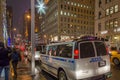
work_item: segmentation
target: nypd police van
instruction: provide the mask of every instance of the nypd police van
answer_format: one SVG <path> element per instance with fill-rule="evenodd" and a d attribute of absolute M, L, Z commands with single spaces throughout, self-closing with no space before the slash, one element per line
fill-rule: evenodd
<path fill-rule="evenodd" d="M 109 57 L 107 48 L 104 42 L 96 37 L 89 36 L 85 36 L 78 39 L 72 41 L 49 44 L 46 47 L 46 52 L 45 54 L 41 54 L 40 58 L 41 62 L 41 69 L 49 73 L 57 78 L 59 79 L 57 80 L 105 80 L 110 77 L 111 73 L 110 72 L 110 59 Z"/>

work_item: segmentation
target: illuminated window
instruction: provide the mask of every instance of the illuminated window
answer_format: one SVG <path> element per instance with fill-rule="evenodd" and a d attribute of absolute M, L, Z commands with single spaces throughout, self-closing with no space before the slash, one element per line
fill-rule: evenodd
<path fill-rule="evenodd" d="M 116 19 L 114 22 L 114 27 L 118 27 L 118 21 Z"/>
<path fill-rule="evenodd" d="M 76 3 L 74 3 L 74 6 L 76 6 Z"/>
<path fill-rule="evenodd" d="M 67 2 L 67 4 L 70 4 L 70 2 Z"/>
<path fill-rule="evenodd" d="M 61 11 L 61 15 L 63 15 L 63 11 Z"/>
<path fill-rule="evenodd" d="M 112 7 L 110 7 L 110 14 L 112 14 L 114 10 L 114 8 Z"/>
<path fill-rule="evenodd" d="M 86 6 L 87 5 L 84 5 L 84 9 Z"/>
<path fill-rule="evenodd" d="M 71 5 L 73 5 L 73 2 L 71 2 Z"/>
<path fill-rule="evenodd" d="M 106 4 L 107 3 L 111 2 L 111 0 L 106 0 Z"/>
<path fill-rule="evenodd" d="M 64 12 L 64 15 L 66 15 L 66 12 Z"/>
<path fill-rule="evenodd" d="M 115 12 L 118 12 L 118 5 L 115 5 Z"/>
<path fill-rule="evenodd" d="M 106 9 L 106 15 L 109 15 L 109 9 Z"/>
<path fill-rule="evenodd" d="M 113 28 L 114 27 L 113 22 L 112 20 L 110 23 L 110 28 Z"/>
<path fill-rule="evenodd" d="M 83 5 L 80 6 L 83 7 Z"/>
<path fill-rule="evenodd" d="M 68 16 L 70 16 L 70 13 L 68 11 Z"/>

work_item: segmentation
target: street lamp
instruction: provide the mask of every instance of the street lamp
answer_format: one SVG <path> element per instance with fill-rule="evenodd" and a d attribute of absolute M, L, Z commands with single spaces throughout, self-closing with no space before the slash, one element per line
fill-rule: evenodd
<path fill-rule="evenodd" d="M 13 44 L 15 44 L 15 39 L 16 35 L 15 37 L 16 32 L 16 28 L 13 28 Z"/>
<path fill-rule="evenodd" d="M 16 28 L 13 28 L 14 31 L 16 31 Z"/>
<path fill-rule="evenodd" d="M 30 15 L 25 16 L 28 18 L 26 19 L 30 19 Z"/>

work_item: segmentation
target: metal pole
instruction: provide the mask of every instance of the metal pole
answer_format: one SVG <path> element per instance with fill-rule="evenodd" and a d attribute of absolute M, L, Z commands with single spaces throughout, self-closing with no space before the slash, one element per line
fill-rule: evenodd
<path fill-rule="evenodd" d="M 35 34 L 34 36 L 35 33 L 34 33 L 35 19 L 35 4 L 34 0 L 31 0 L 31 45 L 32 59 L 31 66 L 32 76 L 32 80 L 34 80 L 35 74 L 35 58 L 34 57 L 35 55 L 34 52 L 35 54 L 34 49 L 35 45 L 34 44 L 34 38 Z"/>

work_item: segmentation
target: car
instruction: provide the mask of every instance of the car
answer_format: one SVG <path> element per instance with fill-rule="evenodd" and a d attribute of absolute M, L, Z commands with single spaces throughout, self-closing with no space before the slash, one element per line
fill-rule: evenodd
<path fill-rule="evenodd" d="M 45 47 L 45 45 L 39 45 L 41 46 L 36 46 L 35 49 L 35 61 L 39 61 L 40 59 L 40 57 L 41 51 L 42 53 Z M 31 49 L 30 48 L 28 55 L 28 60 L 31 61 L 32 57 Z"/>
<path fill-rule="evenodd" d="M 96 37 L 92 36 L 84 36 L 78 39 L 75 39 L 71 41 L 62 42 L 47 44 L 46 47 L 46 53 L 44 53 L 40 54 L 41 69 L 56 77 L 59 80 L 105 80 L 110 77 L 111 74 L 110 69 L 111 67 L 110 62 L 110 58 L 108 53 L 107 48 L 104 42 L 100 39 Z"/>
<path fill-rule="evenodd" d="M 111 47 L 110 55 L 111 61 L 113 64 L 117 66 L 120 65 L 120 53 L 117 49 L 116 47 Z"/>

